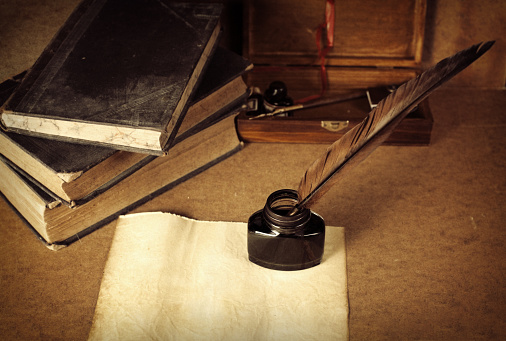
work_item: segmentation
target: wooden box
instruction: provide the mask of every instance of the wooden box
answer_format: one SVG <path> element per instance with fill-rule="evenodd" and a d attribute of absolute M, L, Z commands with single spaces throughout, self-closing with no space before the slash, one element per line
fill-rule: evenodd
<path fill-rule="evenodd" d="M 295 100 L 319 94 L 322 88 L 321 65 L 316 40 L 318 26 L 325 22 L 325 7 L 333 2 L 334 46 L 329 49 L 324 62 L 328 86 L 323 98 L 330 98 L 352 90 L 373 88 L 401 84 L 419 74 L 422 54 L 426 6 L 426 0 L 363 0 L 341 1 L 311 0 L 250 0 L 245 6 L 244 55 L 252 61 L 255 67 L 247 76 L 248 85 L 258 87 L 263 93 L 272 81 L 281 80 L 286 84 L 289 96 Z M 365 117 L 370 110 L 368 100 L 364 98 L 310 109 L 293 111 L 291 117 L 271 117 L 251 120 L 245 113 L 240 114 L 237 121 L 238 131 L 243 140 L 249 142 L 263 142 L 324 143 L 333 142 Z M 428 103 L 424 100 L 417 110 L 408 115 L 385 143 L 400 145 L 429 145 L 433 121 Z"/>

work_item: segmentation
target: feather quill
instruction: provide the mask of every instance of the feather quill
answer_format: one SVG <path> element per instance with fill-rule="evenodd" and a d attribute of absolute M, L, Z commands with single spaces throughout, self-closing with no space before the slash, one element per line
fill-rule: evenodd
<path fill-rule="evenodd" d="M 303 176 L 298 188 L 298 202 L 292 212 L 292 214 L 302 208 L 309 208 L 340 179 L 345 175 L 346 171 L 352 168 L 363 160 L 387 138 L 404 117 L 434 90 L 464 69 L 487 51 L 495 43 L 493 41 L 474 45 L 467 49 L 461 51 L 452 56 L 441 61 L 415 78 L 405 83 L 379 103 L 360 124 L 356 126 L 329 147 L 324 155 L 312 163 Z"/>

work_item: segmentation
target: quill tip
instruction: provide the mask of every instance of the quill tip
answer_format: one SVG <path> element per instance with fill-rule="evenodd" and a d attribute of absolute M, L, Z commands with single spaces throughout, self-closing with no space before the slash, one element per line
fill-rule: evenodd
<path fill-rule="evenodd" d="M 478 47 L 476 51 L 477 53 L 481 53 L 482 54 L 489 50 L 494 44 L 495 42 L 495 40 L 490 40 L 492 41 L 480 42 L 482 43 L 478 44 Z"/>

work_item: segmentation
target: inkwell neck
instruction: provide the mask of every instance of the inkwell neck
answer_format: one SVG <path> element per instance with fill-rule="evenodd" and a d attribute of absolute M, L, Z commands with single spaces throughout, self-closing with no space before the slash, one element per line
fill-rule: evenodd
<path fill-rule="evenodd" d="M 291 215 L 290 213 L 298 202 L 298 196 L 296 191 L 289 189 L 282 189 L 273 193 L 268 197 L 263 210 L 263 217 L 268 226 L 273 230 L 283 234 L 293 234 L 303 230 L 310 218 L 311 210 L 303 208 Z"/>

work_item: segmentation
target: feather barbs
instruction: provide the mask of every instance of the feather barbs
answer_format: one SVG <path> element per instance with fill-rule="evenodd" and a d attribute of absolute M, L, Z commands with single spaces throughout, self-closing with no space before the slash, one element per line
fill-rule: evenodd
<path fill-rule="evenodd" d="M 486 52 L 495 43 L 492 41 L 474 45 L 467 49 L 461 51 L 452 56 L 441 61 L 415 78 L 405 83 L 384 99 L 366 116 L 362 122 L 354 127 L 329 147 L 323 155 L 312 163 L 306 171 L 300 182 L 298 189 L 299 200 L 294 212 L 303 207 L 309 208 L 335 183 L 344 176 L 346 170 L 350 169 L 362 161 L 374 150 L 385 141 L 402 119 L 433 91 L 464 69 Z"/>

